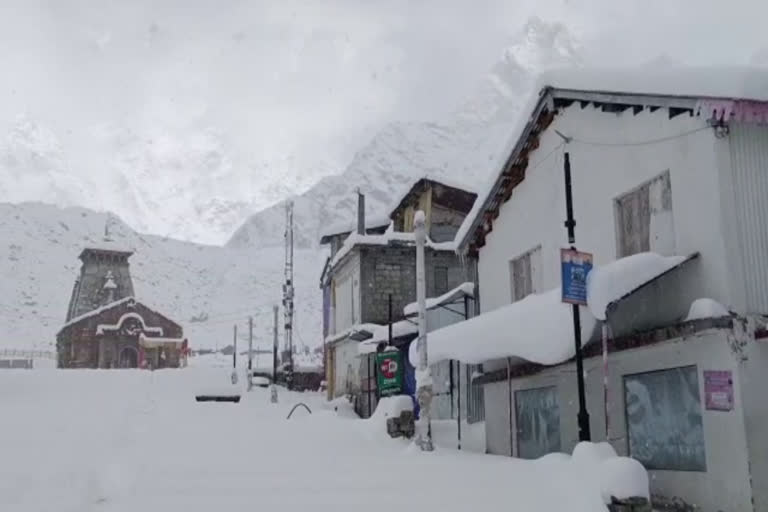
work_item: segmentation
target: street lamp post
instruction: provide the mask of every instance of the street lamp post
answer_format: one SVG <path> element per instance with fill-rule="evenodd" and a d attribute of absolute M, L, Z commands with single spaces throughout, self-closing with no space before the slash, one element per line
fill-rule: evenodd
<path fill-rule="evenodd" d="M 420 409 L 420 416 L 416 423 L 416 442 L 422 451 L 433 451 L 434 447 L 432 441 L 430 412 L 432 397 L 432 381 L 430 369 L 428 364 L 427 341 L 426 308 L 425 252 L 426 234 L 425 213 L 419 209 L 414 216 L 414 234 L 416 245 L 416 291 L 418 307 L 418 334 L 417 347 L 419 359 L 416 377 L 417 383 L 417 398 Z"/>
<path fill-rule="evenodd" d="M 580 312 L 578 304 L 572 304 L 577 382 L 579 406 L 578 419 L 579 441 L 590 441 L 591 437 L 589 416 L 586 405 L 582 349 L 581 332 Z M 566 202 L 566 219 L 565 224 L 568 234 L 568 241 L 571 249 L 575 251 L 575 228 L 576 222 L 574 218 L 573 209 L 571 176 L 570 157 L 568 152 L 564 152 L 564 171 Z"/>

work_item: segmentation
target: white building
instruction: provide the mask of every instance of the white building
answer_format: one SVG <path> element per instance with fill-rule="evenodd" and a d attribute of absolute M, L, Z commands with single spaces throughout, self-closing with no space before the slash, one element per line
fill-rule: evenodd
<path fill-rule="evenodd" d="M 482 314 L 504 307 L 503 313 L 474 319 L 433 333 L 430 343 L 430 364 L 440 357 L 485 363 L 485 403 L 487 451 L 532 458 L 550 451 L 570 452 L 578 439 L 576 381 L 569 359 L 574 355 L 570 307 L 546 298 L 511 305 L 527 296 L 557 289 L 561 283 L 560 249 L 569 246 L 565 221 L 564 155 L 568 153 L 571 166 L 576 248 L 593 254 L 596 268 L 610 264 L 599 301 L 590 294 L 590 309 L 582 308 L 586 342 L 599 340 L 602 324 L 613 329 L 605 374 L 598 343 L 586 347 L 587 398 L 593 440 L 608 440 L 619 453 L 637 457 L 651 473 L 652 492 L 657 500 L 695 503 L 705 511 L 768 510 L 768 400 L 763 390 L 768 383 L 768 342 L 761 341 L 768 312 L 768 76 L 730 70 L 670 73 L 658 79 L 645 73 L 603 74 L 573 72 L 550 75 L 531 105 L 527 120 L 510 144 L 491 187 L 478 201 L 458 235 L 463 252 L 477 258 L 479 303 Z M 707 297 L 725 306 L 731 313 L 715 307 L 686 319 L 692 301 Z M 467 354 L 455 338 L 472 332 L 475 350 Z M 647 255 L 645 267 L 638 258 L 622 259 L 645 251 L 678 259 Z M 730 400 L 730 410 L 718 410 L 717 399 Z"/>

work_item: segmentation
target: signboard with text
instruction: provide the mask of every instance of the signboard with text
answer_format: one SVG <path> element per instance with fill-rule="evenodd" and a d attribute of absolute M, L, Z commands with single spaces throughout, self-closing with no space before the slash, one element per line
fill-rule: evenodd
<path fill-rule="evenodd" d="M 732 374 L 730 371 L 713 371 L 705 370 L 703 373 L 704 377 L 705 397 L 705 406 L 707 410 L 732 411 L 734 403 L 734 398 Z"/>
<path fill-rule="evenodd" d="M 377 384 L 380 397 L 396 395 L 402 393 L 403 383 L 403 375 L 400 352 L 396 350 L 379 352 L 376 354 Z"/>
<path fill-rule="evenodd" d="M 562 302 L 580 305 L 587 305 L 587 278 L 593 267 L 593 258 L 592 254 L 578 251 L 573 249 L 561 249 L 561 273 L 562 295 Z"/>

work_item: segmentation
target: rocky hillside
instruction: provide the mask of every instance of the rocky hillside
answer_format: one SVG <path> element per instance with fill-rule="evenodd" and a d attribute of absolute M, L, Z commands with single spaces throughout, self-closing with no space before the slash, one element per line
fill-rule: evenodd
<path fill-rule="evenodd" d="M 453 113 L 440 122 L 408 123 L 394 123 L 386 127 L 359 151 L 341 174 L 323 178 L 305 193 L 294 198 L 298 241 L 305 247 L 316 245 L 325 226 L 334 225 L 354 217 L 357 203 L 355 191 L 359 187 L 367 196 L 367 214 L 379 216 L 386 213 L 395 200 L 418 178 L 427 174 L 471 185 L 475 188 L 481 187 L 492 170 L 490 166 L 509 137 L 522 107 L 531 95 L 536 73 L 546 69 L 580 64 L 578 44 L 563 25 L 546 23 L 533 17 L 510 42 L 496 65 L 479 84 L 475 94 Z M 228 243 L 229 247 L 266 247 L 283 244 L 284 207 L 281 203 L 253 215 L 237 230 Z"/>

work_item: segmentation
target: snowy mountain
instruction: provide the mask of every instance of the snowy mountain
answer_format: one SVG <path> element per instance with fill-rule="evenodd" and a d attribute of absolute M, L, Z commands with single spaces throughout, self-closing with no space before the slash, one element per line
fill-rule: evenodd
<path fill-rule="evenodd" d="M 238 324 L 240 342 L 247 342 L 247 316 L 254 316 L 254 335 L 257 345 L 267 349 L 272 343 L 272 306 L 280 303 L 283 253 L 281 249 L 240 250 L 197 244 L 137 233 L 116 217 L 110 219 L 110 237 L 120 245 L 134 248 L 135 254 L 129 259 L 137 299 L 156 309 L 182 324 L 193 348 L 224 346 L 232 342 L 232 325 Z M 0 319 L 3 326 L 0 347 L 51 349 L 56 333 L 63 323 L 73 283 L 79 271 L 78 253 L 86 246 L 97 246 L 102 239 L 108 215 L 80 208 L 63 208 L 36 203 L 14 205 L 0 203 L 0 277 L 3 293 L 0 297 Z M 296 255 L 296 345 L 314 347 L 321 343 L 320 294 L 317 285 L 325 255 L 314 251 L 297 250 Z"/>
<path fill-rule="evenodd" d="M 273 203 L 293 192 L 307 190 L 294 196 L 296 233 L 297 343 L 315 347 L 321 343 L 320 294 L 317 285 L 326 254 L 316 249 L 323 228 L 355 219 L 357 188 L 367 195 L 367 216 L 381 216 L 413 182 L 424 175 L 477 186 L 486 181 L 493 160 L 511 133 L 520 110 L 532 91 L 535 74 L 545 68 L 579 64 L 578 45 L 564 27 L 534 18 L 511 40 L 498 63 L 479 84 L 472 98 L 438 122 L 391 123 L 358 152 L 341 174 L 330 174 L 331 165 L 318 164 L 300 181 L 282 181 L 282 175 L 256 165 L 248 173 L 233 168 L 216 133 L 206 133 L 195 140 L 180 142 L 160 134 L 147 140 L 113 127 L 102 127 L 92 135 L 100 143 L 80 149 L 94 158 L 106 158 L 118 172 L 87 173 L 71 168 L 54 132 L 26 117 L 19 119 L 0 149 L 0 198 L 54 203 L 67 208 L 30 203 L 0 205 L 0 276 L 4 292 L 0 298 L 0 320 L 3 326 L 2 346 L 49 348 L 64 318 L 71 288 L 79 267 L 77 256 L 84 246 L 99 243 L 108 214 L 76 207 L 86 205 L 129 219 L 130 226 L 116 219 L 112 237 L 137 249 L 131 260 L 137 298 L 181 323 L 195 348 L 230 344 L 234 322 L 244 334 L 246 316 L 255 315 L 257 340 L 271 344 L 272 305 L 280 301 L 285 217 L 282 201 L 253 215 L 257 204 Z M 231 231 L 250 214 L 224 247 L 196 244 L 138 232 L 171 232 L 176 238 L 193 237 L 205 231 L 214 240 Z M 288 156 L 282 166 L 304 165 Z"/>
<path fill-rule="evenodd" d="M 483 184 L 491 171 L 490 164 L 512 133 L 516 119 L 532 91 L 536 74 L 542 70 L 580 64 L 579 46 L 564 25 L 547 23 L 533 17 L 510 42 L 499 61 L 478 86 L 476 93 L 453 113 L 440 122 L 408 123 L 393 123 L 382 129 L 354 158 L 341 174 L 323 178 L 305 193 L 294 198 L 297 241 L 305 247 L 316 245 L 323 228 L 355 217 L 357 203 L 355 191 L 359 188 L 366 194 L 366 215 L 385 215 L 399 196 L 416 180 L 425 175 L 478 186 Z M 283 244 L 284 209 L 281 203 L 253 215 L 237 230 L 228 243 L 228 247 L 266 247 Z"/>

